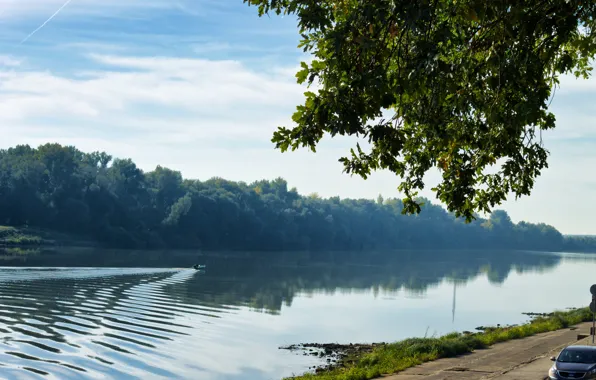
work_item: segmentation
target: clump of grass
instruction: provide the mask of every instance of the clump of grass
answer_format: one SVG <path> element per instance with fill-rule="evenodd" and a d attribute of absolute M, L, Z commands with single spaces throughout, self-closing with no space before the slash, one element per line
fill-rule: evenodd
<path fill-rule="evenodd" d="M 42 243 L 44 241 L 40 237 L 28 235 L 16 235 L 18 236 L 13 236 L 6 238 L 2 240 L 3 243 L 9 245 L 38 245 Z"/>
<path fill-rule="evenodd" d="M 396 373 L 425 362 L 447 357 L 452 357 L 471 352 L 476 349 L 485 348 L 496 343 L 527 337 L 540 333 L 558 330 L 592 319 L 592 315 L 588 308 L 582 308 L 564 312 L 559 311 L 548 317 L 539 317 L 524 325 L 509 327 L 490 328 L 478 333 L 453 333 L 437 338 L 412 338 L 390 344 L 379 346 L 369 353 L 363 355 L 355 360 L 353 364 L 314 374 L 309 373 L 291 379 L 344 380 L 366 380 L 375 378 L 385 374 Z"/>
<path fill-rule="evenodd" d="M 5 255 L 2 256 L 8 256 L 10 259 L 10 256 L 28 256 L 39 255 L 42 251 L 38 248 L 33 248 L 13 247 L 6 247 L 8 248 L 3 248 L 2 250 Z"/>
<path fill-rule="evenodd" d="M 41 245 L 44 241 L 41 237 L 25 233 L 13 227 L 7 226 L 0 226 L 0 245 L 13 246 L 36 245 Z"/>
<path fill-rule="evenodd" d="M 24 235 L 20 235 L 16 236 L 12 236 L 3 240 L 4 243 L 10 245 L 35 245 L 43 243 L 43 239 L 38 236 Z"/>

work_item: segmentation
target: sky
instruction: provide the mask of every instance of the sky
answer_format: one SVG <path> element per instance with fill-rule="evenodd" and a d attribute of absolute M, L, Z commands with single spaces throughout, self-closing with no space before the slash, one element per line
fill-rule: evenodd
<path fill-rule="evenodd" d="M 397 191 L 398 178 L 387 172 L 377 172 L 367 180 L 342 173 L 343 167 L 338 161 L 355 143 L 349 138 L 324 139 L 316 154 L 305 150 L 281 154 L 269 140 L 278 125 L 291 126 L 291 116 L 296 106 L 302 102 L 305 88 L 296 84 L 294 75 L 301 61 L 310 59 L 297 46 L 299 38 L 294 18 L 271 15 L 259 18 L 256 9 L 235 0 L 0 0 L 0 149 L 22 144 L 36 146 L 49 142 L 73 145 L 83 151 L 105 151 L 116 157 L 133 159 L 141 169 L 149 171 L 160 165 L 181 171 L 185 177 L 205 180 L 215 176 L 248 182 L 282 177 L 304 194 L 316 192 L 325 197 L 338 195 L 344 198 L 402 197 Z M 596 128 L 591 127 L 596 115 L 596 79 L 582 81 L 564 77 L 551 107 L 557 117 L 558 128 L 542 136 L 550 154 L 549 167 L 537 181 L 532 196 L 509 200 L 499 207 L 507 211 L 514 221 L 545 222 L 568 234 L 596 234 L 596 192 L 596 180 L 592 174 L 596 163 Z M 433 187 L 439 178 L 437 171 L 427 175 L 427 189 Z M 421 195 L 436 198 L 429 189 Z"/>

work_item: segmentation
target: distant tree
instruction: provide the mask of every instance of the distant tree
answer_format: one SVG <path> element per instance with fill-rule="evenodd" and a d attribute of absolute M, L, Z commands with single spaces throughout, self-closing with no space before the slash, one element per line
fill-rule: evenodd
<path fill-rule="evenodd" d="M 494 225 L 498 225 L 507 228 L 513 225 L 513 223 L 507 212 L 503 210 L 496 210 L 491 213 L 489 220 Z"/>

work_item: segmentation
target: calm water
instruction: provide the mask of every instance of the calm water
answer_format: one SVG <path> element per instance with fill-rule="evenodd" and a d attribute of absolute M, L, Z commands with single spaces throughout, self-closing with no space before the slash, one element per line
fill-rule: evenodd
<path fill-rule="evenodd" d="M 0 257 L 0 304 L 0 377 L 4 379 L 138 378 L 191 379 L 275 379 L 304 371 L 317 360 L 277 349 L 281 345 L 304 342 L 375 342 L 473 329 L 479 325 L 519 323 L 528 319 L 521 312 L 547 312 L 557 308 L 584 306 L 590 302 L 589 286 L 596 281 L 596 256 L 543 254 L 514 252 L 403 252 L 367 254 L 276 254 L 221 256 L 181 252 L 94 252 L 90 250 L 22 253 L 13 249 Z M 208 264 L 205 272 L 183 269 L 196 261 Z M 75 265 L 87 267 L 66 268 Z"/>

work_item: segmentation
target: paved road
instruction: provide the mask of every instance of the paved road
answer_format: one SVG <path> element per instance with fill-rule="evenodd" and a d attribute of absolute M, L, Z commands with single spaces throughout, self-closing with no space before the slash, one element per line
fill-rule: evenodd
<path fill-rule="evenodd" d="M 496 344 L 487 349 L 479 350 L 472 353 L 455 358 L 448 358 L 426 363 L 406 370 L 397 374 L 383 377 L 383 380 L 478 380 L 487 379 L 510 380 L 546 380 L 548 370 L 552 364 L 549 358 L 555 355 L 564 347 L 570 344 L 591 344 L 591 338 L 577 341 L 577 334 L 589 334 L 590 323 L 584 323 L 571 328 L 542 334 L 522 339 Z"/>

